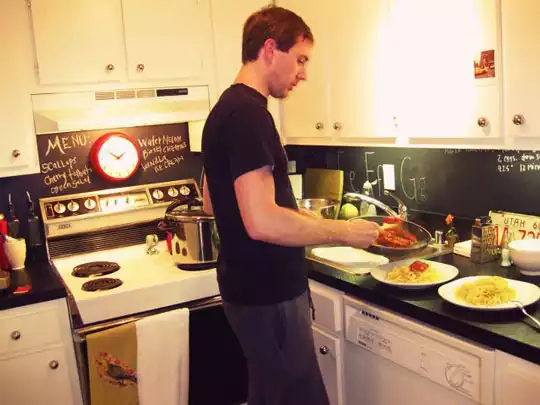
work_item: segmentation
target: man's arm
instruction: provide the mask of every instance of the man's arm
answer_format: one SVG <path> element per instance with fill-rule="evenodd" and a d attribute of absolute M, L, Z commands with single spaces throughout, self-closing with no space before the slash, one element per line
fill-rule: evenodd
<path fill-rule="evenodd" d="M 214 215 L 214 214 L 209 191 L 205 174 L 203 181 L 203 211 L 208 214 L 210 215 Z"/>
<path fill-rule="evenodd" d="M 320 244 L 343 243 L 356 247 L 365 248 L 372 244 L 378 235 L 379 225 L 366 221 L 357 221 L 351 222 L 311 218 L 305 215 L 300 214 L 295 210 L 278 206 L 275 202 L 274 178 L 269 165 L 246 173 L 235 179 L 234 186 L 237 200 L 243 223 L 249 236 L 253 239 L 286 246 L 304 246 Z"/>

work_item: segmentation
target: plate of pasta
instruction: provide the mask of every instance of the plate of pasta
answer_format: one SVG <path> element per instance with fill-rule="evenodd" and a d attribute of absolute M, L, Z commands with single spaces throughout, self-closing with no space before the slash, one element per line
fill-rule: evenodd
<path fill-rule="evenodd" d="M 456 267 L 447 264 L 426 260 L 409 259 L 402 261 L 387 264 L 370 270 L 372 277 L 382 283 L 405 289 L 423 289 L 439 285 L 453 279 L 458 275 L 459 271 Z"/>
<path fill-rule="evenodd" d="M 514 309 L 517 307 L 511 300 L 516 300 L 520 302 L 525 306 L 532 304 L 540 299 L 540 288 L 534 284 L 517 280 L 509 279 L 497 276 L 472 276 L 459 279 L 439 287 L 438 291 L 440 296 L 445 300 L 459 306 L 472 309 L 487 310 L 501 310 Z"/>

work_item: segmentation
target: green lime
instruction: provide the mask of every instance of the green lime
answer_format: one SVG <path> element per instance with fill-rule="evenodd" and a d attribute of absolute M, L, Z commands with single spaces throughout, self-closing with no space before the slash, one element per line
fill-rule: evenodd
<path fill-rule="evenodd" d="M 340 215 L 342 218 L 349 219 L 355 217 L 359 215 L 359 212 L 356 206 L 352 204 L 348 203 L 347 203 L 342 206 L 342 207 L 340 211 Z"/>

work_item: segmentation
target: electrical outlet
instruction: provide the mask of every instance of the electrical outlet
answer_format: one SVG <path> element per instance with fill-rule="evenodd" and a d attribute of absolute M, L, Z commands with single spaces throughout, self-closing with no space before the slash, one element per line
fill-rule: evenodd
<path fill-rule="evenodd" d="M 290 160 L 292 161 L 288 161 L 288 173 L 296 173 L 296 161 L 294 160 Z"/>
<path fill-rule="evenodd" d="M 387 190 L 395 191 L 395 169 L 394 165 L 390 164 L 384 164 L 382 165 L 383 169 L 383 177 L 384 189 Z"/>

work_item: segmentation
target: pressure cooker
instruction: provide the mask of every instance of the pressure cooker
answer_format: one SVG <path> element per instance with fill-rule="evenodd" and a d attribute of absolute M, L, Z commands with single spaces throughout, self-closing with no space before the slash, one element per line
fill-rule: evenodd
<path fill-rule="evenodd" d="M 168 239 L 170 242 L 170 253 L 177 267 L 183 270 L 202 270 L 216 267 L 219 248 L 219 239 L 214 217 L 208 214 L 203 211 L 202 202 L 201 198 L 187 198 L 174 201 L 166 210 L 165 217 L 159 224 L 159 229 L 168 233 Z"/>

